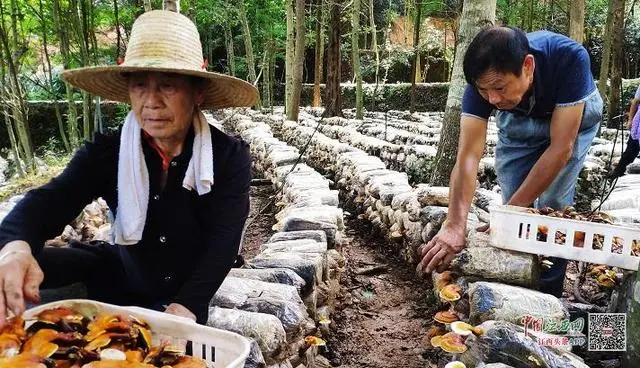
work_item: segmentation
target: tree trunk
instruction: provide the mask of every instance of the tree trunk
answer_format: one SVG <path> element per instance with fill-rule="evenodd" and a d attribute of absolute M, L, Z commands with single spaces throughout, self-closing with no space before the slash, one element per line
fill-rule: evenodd
<path fill-rule="evenodd" d="M 422 4 L 417 4 L 416 17 L 414 23 L 414 38 L 413 42 L 414 52 L 413 66 L 412 70 L 413 78 L 411 78 L 412 87 L 411 88 L 410 107 L 410 111 L 412 114 L 415 110 L 415 95 L 416 83 L 418 82 L 420 66 L 420 56 L 419 47 L 421 15 Z"/>
<path fill-rule="evenodd" d="M 144 0 L 144 11 L 147 12 L 152 10 L 152 5 L 151 0 Z"/>
<path fill-rule="evenodd" d="M 271 42 L 272 50 L 269 61 L 269 78 L 271 82 L 268 86 L 269 92 L 270 97 L 271 95 L 271 103 L 272 101 L 270 108 L 272 114 L 273 112 L 273 106 L 275 103 L 275 99 L 274 86 L 276 82 L 275 72 L 276 52 L 276 47 L 275 43 L 273 39 L 273 31 L 270 36 L 271 38 Z"/>
<path fill-rule="evenodd" d="M 64 70 L 70 68 L 69 44 L 69 34 L 67 33 L 68 27 L 62 26 L 60 0 L 52 0 L 52 11 L 54 27 L 58 32 L 58 37 L 60 41 L 60 53 L 62 58 Z M 79 146 L 79 135 L 77 121 L 77 112 L 76 105 L 72 97 L 73 91 L 71 86 L 65 82 L 66 97 L 68 105 L 67 122 L 67 133 L 71 147 L 74 149 Z"/>
<path fill-rule="evenodd" d="M 374 15 L 374 4 L 373 0 L 369 0 L 369 20 L 372 40 L 371 44 L 371 48 L 375 54 L 375 82 L 377 87 L 379 81 L 379 69 L 380 65 L 379 52 L 377 40 L 377 32 Z"/>
<path fill-rule="evenodd" d="M 327 74 L 325 92 L 325 108 L 324 117 L 342 116 L 342 100 L 340 84 L 341 70 L 340 40 L 341 36 L 341 14 L 342 0 L 335 0 L 330 3 L 330 12 L 329 35 L 327 54 Z"/>
<path fill-rule="evenodd" d="M 581 44 L 584 42 L 584 31 L 585 9 L 585 0 L 572 0 L 570 3 L 570 13 L 569 32 L 569 36 L 576 41 Z"/>
<path fill-rule="evenodd" d="M 180 5 L 179 0 L 163 0 L 163 10 L 165 10 L 179 13 L 180 11 Z"/>
<path fill-rule="evenodd" d="M 59 100 L 57 92 L 53 84 L 53 79 L 52 75 L 50 58 L 48 50 L 46 21 L 42 0 L 39 0 L 39 6 L 43 37 L 42 38 L 43 51 L 45 57 L 43 61 L 43 68 L 47 71 L 49 93 L 53 99 L 56 118 L 58 125 L 60 135 L 66 152 L 71 154 L 72 150 L 64 128 L 64 124 L 58 101 Z"/>
<path fill-rule="evenodd" d="M 322 78 L 323 50 L 323 42 L 324 38 L 322 34 L 322 31 L 324 27 L 323 22 L 323 9 L 322 0 L 318 0 L 316 3 L 316 12 L 317 16 L 315 40 L 315 48 L 314 71 L 314 79 L 313 96 L 312 107 L 320 107 L 321 103 L 321 91 L 320 86 Z"/>
<path fill-rule="evenodd" d="M 266 107 L 272 107 L 273 103 L 271 93 L 271 84 L 272 84 L 270 68 L 273 51 L 273 38 L 272 33 L 270 33 L 265 45 L 263 56 L 262 66 L 263 74 L 263 82 L 262 87 L 264 99 L 263 102 Z"/>
<path fill-rule="evenodd" d="M 613 17 L 613 31 L 611 35 L 612 39 L 611 66 L 611 88 L 609 92 L 608 127 L 612 128 L 616 128 L 620 126 L 623 119 L 620 118 L 621 79 L 623 54 L 624 34 L 624 20 L 625 0 L 614 0 Z"/>
<path fill-rule="evenodd" d="M 16 133 L 18 151 L 23 153 L 23 158 L 28 172 L 35 172 L 35 164 L 30 133 L 28 124 L 25 100 L 19 78 L 19 74 L 18 65 L 21 64 L 17 60 L 22 54 L 14 51 L 12 54 L 9 37 L 4 20 L 4 6 L 1 0 L 0 1 L 0 50 L 4 56 L 4 61 L 7 65 L 9 82 L 7 86 L 2 86 L 6 89 L 5 96 L 8 98 L 2 103 L 12 110 L 11 124 Z M 20 44 L 19 40 L 15 39 L 15 43 Z M 16 38 L 18 33 L 12 32 Z M 13 6 L 14 12 L 18 11 Z M 12 26 L 17 28 L 17 23 Z"/>
<path fill-rule="evenodd" d="M 285 113 L 288 113 L 291 107 L 290 105 L 293 82 L 294 62 L 295 33 L 294 18 L 294 0 L 287 0 L 286 20 L 287 28 L 285 58 Z"/>
<path fill-rule="evenodd" d="M 232 77 L 236 75 L 235 60 L 234 45 L 233 40 L 233 36 L 231 28 L 226 21 L 224 25 L 224 30 L 225 42 L 227 54 L 227 65 L 229 73 Z"/>
<path fill-rule="evenodd" d="M 81 66 L 87 66 L 91 64 L 89 31 L 86 28 L 86 23 L 84 20 L 85 11 L 84 0 L 79 0 L 81 4 L 78 4 L 78 0 L 71 0 L 69 4 L 71 12 L 71 23 L 79 45 L 80 45 L 80 50 Z M 82 137 L 86 140 L 90 140 L 92 131 L 92 117 L 90 111 L 90 96 L 86 91 L 82 91 L 83 111 L 82 117 L 83 123 L 83 132 Z"/>
<path fill-rule="evenodd" d="M 356 119 L 361 120 L 363 119 L 363 103 L 362 80 L 360 61 L 359 33 L 360 29 L 360 0 L 353 0 L 352 19 L 351 18 L 352 27 L 351 37 L 352 41 L 352 51 L 353 67 L 356 83 Z"/>
<path fill-rule="evenodd" d="M 244 41 L 247 62 L 248 74 L 248 79 L 250 83 L 255 84 L 256 82 L 255 62 L 249 25 L 246 12 L 244 0 L 239 1 L 240 15 L 240 19 L 242 23 L 242 26 Z"/>
<path fill-rule="evenodd" d="M 124 55 L 124 49 L 122 46 L 122 37 L 120 29 L 119 15 L 118 4 L 118 0 L 113 0 L 114 2 L 114 14 L 116 30 L 117 41 L 116 44 L 116 60 L 122 55 Z"/>
<path fill-rule="evenodd" d="M 5 125 L 6 125 L 11 147 L 11 151 L 13 155 L 19 177 L 24 177 L 25 173 L 22 163 L 20 152 L 10 117 L 9 108 L 8 104 L 4 103 L 0 105 L 0 111 L 4 117 Z M 5 86 L 7 85 L 4 58 L 0 57 L 0 85 Z M 5 89 L 0 89 L 0 99 L 7 101 L 6 92 L 9 92 Z M 0 55 L 2 55 L 2 50 L 0 47 Z"/>
<path fill-rule="evenodd" d="M 448 186 L 450 175 L 456 160 L 460 126 L 460 114 L 462 97 L 467 84 L 465 80 L 462 66 L 465 53 L 471 41 L 482 27 L 489 22 L 494 23 L 496 8 L 496 0 L 465 0 L 463 6 L 458 33 L 453 69 L 440 139 L 431 177 L 431 184 L 435 186 Z"/>
<path fill-rule="evenodd" d="M 604 37 L 603 43 L 604 42 L 601 61 L 600 73 L 598 83 L 598 88 L 602 98 L 606 106 L 609 106 L 608 97 L 608 88 L 607 83 L 610 70 L 610 59 L 611 53 L 612 37 Z M 613 18 L 614 0 L 609 0 L 608 12 L 607 15 L 606 28 L 604 34 L 607 35 L 611 35 L 613 31 Z"/>
<path fill-rule="evenodd" d="M 297 121 L 299 113 L 301 92 L 302 88 L 303 67 L 305 51 L 305 26 L 304 22 L 305 18 L 305 0 L 296 0 L 295 11 L 296 17 L 295 21 L 296 25 L 295 51 L 294 66 L 294 70 L 291 101 L 290 105 L 290 109 L 287 113 L 287 119 L 290 120 Z"/>

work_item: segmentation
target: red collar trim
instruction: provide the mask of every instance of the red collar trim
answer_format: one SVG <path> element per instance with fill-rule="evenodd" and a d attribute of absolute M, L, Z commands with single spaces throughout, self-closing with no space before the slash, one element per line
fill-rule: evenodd
<path fill-rule="evenodd" d="M 142 130 L 142 135 L 146 142 L 158 153 L 161 158 L 162 162 L 162 167 L 164 172 L 167 172 L 170 164 L 171 158 L 166 155 L 162 150 L 155 142 L 153 139 L 146 131 Z"/>

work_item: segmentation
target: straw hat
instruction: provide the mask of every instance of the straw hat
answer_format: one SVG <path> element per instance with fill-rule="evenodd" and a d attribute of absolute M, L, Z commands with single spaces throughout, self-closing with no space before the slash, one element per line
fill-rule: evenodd
<path fill-rule="evenodd" d="M 202 52 L 202 47 L 196 26 L 185 16 L 175 12 L 157 10 L 147 12 L 138 17 L 133 25 L 124 61 L 119 65 L 87 67 L 64 71 L 61 78 L 79 88 L 109 100 L 130 103 L 127 80 L 123 73 L 128 72 L 167 72 L 199 77 L 208 81 L 203 91 L 204 100 L 200 108 L 221 108 L 239 106 L 253 106 L 258 100 L 258 90 L 252 85 L 240 79 L 217 73 L 207 72 Z"/>

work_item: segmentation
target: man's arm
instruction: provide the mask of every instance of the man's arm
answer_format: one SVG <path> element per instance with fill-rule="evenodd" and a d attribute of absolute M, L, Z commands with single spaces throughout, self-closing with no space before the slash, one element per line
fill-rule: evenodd
<path fill-rule="evenodd" d="M 461 129 L 456 163 L 452 171 L 450 182 L 449 207 L 447 219 L 438 234 L 421 249 L 422 260 L 418 265 L 418 273 L 424 269 L 428 273 L 437 268 L 441 273 L 455 257 L 466 245 L 466 219 L 472 200 L 476 185 L 478 166 L 483 153 L 486 141 L 487 121 L 481 118 L 462 115 L 461 120 Z"/>
<path fill-rule="evenodd" d="M 551 184 L 570 159 L 573 152 L 574 145 L 581 122 L 585 104 L 581 103 L 573 106 L 563 107 L 556 107 L 552 115 L 550 129 L 551 142 L 549 146 L 534 165 L 524 181 L 508 202 L 508 204 L 525 207 L 531 205 Z"/>
<path fill-rule="evenodd" d="M 452 171 L 450 181 L 449 206 L 447 220 L 447 224 L 450 226 L 466 227 L 466 221 L 470 206 L 475 192 L 478 167 L 483 154 L 486 142 L 487 125 L 487 121 L 479 118 L 468 116 L 462 116 L 460 124 L 461 126 L 458 150 L 456 163 Z"/>

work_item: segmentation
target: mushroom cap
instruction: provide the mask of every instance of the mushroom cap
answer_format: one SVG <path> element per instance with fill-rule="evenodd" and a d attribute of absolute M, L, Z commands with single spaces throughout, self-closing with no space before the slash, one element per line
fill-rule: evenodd
<path fill-rule="evenodd" d="M 450 338 L 448 339 L 443 337 L 440 343 L 440 347 L 445 351 L 449 353 L 455 353 L 453 354 L 463 353 L 467 350 L 467 346 L 464 343 L 461 338 L 455 337 L 457 338 Z"/>
<path fill-rule="evenodd" d="M 460 294 L 461 290 L 459 286 L 455 284 L 448 284 L 441 290 L 440 290 L 439 294 L 440 298 L 446 301 L 450 302 L 459 300 L 461 298 Z"/>
<path fill-rule="evenodd" d="M 454 313 L 450 311 L 440 311 L 439 313 L 438 311 L 434 317 L 435 322 L 436 321 L 445 324 L 449 324 L 458 320 L 459 320 L 458 316 Z"/>
<path fill-rule="evenodd" d="M 466 365 L 463 363 L 459 361 L 454 361 L 447 363 L 445 366 L 445 368 L 466 368 Z"/>
<path fill-rule="evenodd" d="M 456 321 L 451 323 L 451 330 L 455 333 L 462 336 L 467 336 L 473 333 L 473 331 L 474 327 L 471 325 L 467 323 L 460 321 Z"/>

